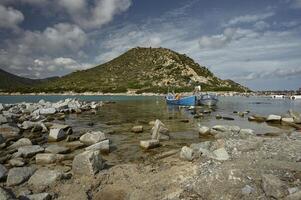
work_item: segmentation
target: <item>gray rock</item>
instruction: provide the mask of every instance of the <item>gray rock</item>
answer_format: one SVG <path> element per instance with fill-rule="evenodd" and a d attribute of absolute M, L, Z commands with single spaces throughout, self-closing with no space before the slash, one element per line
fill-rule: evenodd
<path fill-rule="evenodd" d="M 17 138 L 21 135 L 19 135 L 20 131 L 21 130 L 17 127 L 6 124 L 4 124 L 0 126 L 0 132 L 3 137 L 7 139 L 12 138 Z"/>
<path fill-rule="evenodd" d="M 46 115 L 55 114 L 56 113 L 56 109 L 54 108 L 41 108 L 40 110 L 39 108 L 39 113 L 42 115 Z"/>
<path fill-rule="evenodd" d="M 20 156 L 25 158 L 29 158 L 37 154 L 37 153 L 41 153 L 44 152 L 44 148 L 40 147 L 42 146 L 36 145 L 32 145 L 34 146 L 25 146 L 18 148 L 17 157 Z"/>
<path fill-rule="evenodd" d="M 3 109 L 4 111 L 4 107 L 2 103 L 0 103 L 0 113 Z"/>
<path fill-rule="evenodd" d="M 294 119 L 291 117 L 285 117 L 281 119 L 283 121 L 281 122 L 294 123 Z"/>
<path fill-rule="evenodd" d="M 254 130 L 250 129 L 241 129 L 239 133 L 239 134 L 246 135 L 254 135 L 255 134 Z"/>
<path fill-rule="evenodd" d="M 66 138 L 67 135 L 63 129 L 51 128 L 49 133 L 48 140 L 51 141 L 60 141 Z"/>
<path fill-rule="evenodd" d="M 160 140 L 160 135 L 162 134 L 166 135 L 168 134 L 168 130 L 166 126 L 158 119 L 157 119 L 154 124 L 154 125 L 152 129 L 152 139 L 156 140 Z"/>
<path fill-rule="evenodd" d="M 56 154 L 46 153 L 42 153 L 44 154 L 36 154 L 35 160 L 36 158 L 36 164 L 48 164 L 55 163 L 61 161 L 65 159 L 65 156 L 64 155 Z"/>
<path fill-rule="evenodd" d="M 266 195 L 266 196 L 276 198 L 276 199 L 284 197 L 287 193 L 284 183 L 277 177 L 271 174 L 263 174 L 262 177 L 262 187 Z"/>
<path fill-rule="evenodd" d="M 100 150 L 102 152 L 108 153 L 110 150 L 109 140 L 106 140 L 102 141 L 92 145 L 85 148 L 86 151 L 93 150 L 91 151 Z"/>
<path fill-rule="evenodd" d="M 266 120 L 266 117 L 255 115 L 250 116 L 248 117 L 248 121 L 263 122 L 267 121 Z"/>
<path fill-rule="evenodd" d="M 250 187 L 252 186 L 247 185 L 243 188 L 242 189 L 241 191 L 243 195 L 250 195 L 254 190 L 254 188 Z"/>
<path fill-rule="evenodd" d="M 224 161 L 229 159 L 230 157 L 225 148 L 220 148 L 214 151 L 213 152 L 214 157 L 211 158 L 221 161 Z"/>
<path fill-rule="evenodd" d="M 50 186 L 63 178 L 63 173 L 60 172 L 56 170 L 51 170 L 43 168 L 38 170 L 30 177 L 30 178 L 28 182 L 29 185 L 36 190 L 42 190 Z"/>
<path fill-rule="evenodd" d="M 81 136 L 80 139 L 81 142 L 86 145 L 91 145 L 97 143 L 106 139 L 106 137 L 104 133 L 100 131 L 96 131 L 98 132 L 89 132 Z"/>
<path fill-rule="evenodd" d="M 140 146 L 145 149 L 149 149 L 154 148 L 160 146 L 160 144 L 159 140 L 155 139 L 150 139 L 152 140 L 146 140 L 140 141 Z"/>
<path fill-rule="evenodd" d="M 103 169 L 104 164 L 99 152 L 100 151 L 86 151 L 82 153 L 75 156 L 72 165 L 72 170 L 75 175 L 81 175 L 92 176 L 99 172 L 102 168 Z"/>
<path fill-rule="evenodd" d="M 11 165 L 9 166 L 16 167 L 21 167 L 25 165 L 25 163 L 23 159 L 21 158 L 14 158 L 10 160 L 7 162 Z"/>
<path fill-rule="evenodd" d="M 79 149 L 84 147 L 85 145 L 79 141 L 75 141 L 67 143 L 64 145 L 72 150 L 70 151 L 74 150 Z"/>
<path fill-rule="evenodd" d="M 24 197 L 28 200 L 51 200 L 52 197 L 51 196 L 49 193 L 41 193 L 37 194 L 27 195 Z"/>
<path fill-rule="evenodd" d="M 200 149 L 205 149 L 209 150 L 212 144 L 212 142 L 210 141 L 207 141 L 199 143 L 194 143 L 190 145 L 190 148 L 194 149 L 192 150 L 195 151 L 196 153 L 200 153 Z"/>
<path fill-rule="evenodd" d="M 36 170 L 35 168 L 31 167 L 21 167 L 19 168 L 13 168 L 9 170 L 7 178 L 7 186 L 14 186 L 19 185 L 23 183 L 29 179 L 33 174 Z"/>
<path fill-rule="evenodd" d="M 20 147 L 25 146 L 31 146 L 32 144 L 31 140 L 30 140 L 27 138 L 22 138 L 20 139 L 8 147 L 6 148 L 10 150 L 17 149 Z"/>
<path fill-rule="evenodd" d="M 198 131 L 200 136 L 209 134 L 210 132 L 210 128 L 205 126 L 201 126 L 203 127 L 200 127 Z"/>
<path fill-rule="evenodd" d="M 280 122 L 281 120 L 281 116 L 277 115 L 272 115 L 274 114 L 270 115 L 269 115 L 266 120 L 268 122 Z"/>
<path fill-rule="evenodd" d="M 49 145 L 45 150 L 45 152 L 56 154 L 62 154 L 69 153 L 70 151 L 70 149 L 66 147 L 57 145 L 58 144 L 52 144 L 54 145 Z"/>
<path fill-rule="evenodd" d="M 240 127 L 236 126 L 224 125 L 216 125 L 212 127 L 212 129 L 217 131 L 224 132 L 229 132 L 238 133 L 240 131 Z"/>
<path fill-rule="evenodd" d="M 131 130 L 132 132 L 137 133 L 142 133 L 143 131 L 143 126 L 139 125 L 140 126 L 134 126 Z"/>
<path fill-rule="evenodd" d="M 21 124 L 21 128 L 26 130 L 31 129 L 39 129 L 43 131 L 41 132 L 47 132 L 48 130 L 44 123 L 42 122 L 37 122 L 25 121 Z"/>
<path fill-rule="evenodd" d="M 301 114 L 293 111 L 290 109 L 289 112 L 290 116 L 293 118 L 294 122 L 295 123 L 299 123 L 297 124 L 301 123 Z"/>
<path fill-rule="evenodd" d="M 3 124 L 7 123 L 8 122 L 6 117 L 5 117 L 2 115 L 0 115 L 0 125 Z"/>
<path fill-rule="evenodd" d="M 17 198 L 14 198 L 12 194 L 11 194 L 6 190 L 4 188 L 0 187 L 0 200 L 14 200 Z"/>
<path fill-rule="evenodd" d="M 284 198 L 286 200 L 300 200 L 301 198 L 301 191 L 299 191 L 294 193 L 293 193 Z"/>
<path fill-rule="evenodd" d="M 4 167 L 1 163 L 0 166 L 0 180 L 6 177 L 8 171 L 5 166 Z"/>
<path fill-rule="evenodd" d="M 180 154 L 180 158 L 184 159 L 185 160 L 192 161 L 194 157 L 193 149 L 190 148 L 186 146 L 185 146 L 183 147 L 182 148 Z"/>

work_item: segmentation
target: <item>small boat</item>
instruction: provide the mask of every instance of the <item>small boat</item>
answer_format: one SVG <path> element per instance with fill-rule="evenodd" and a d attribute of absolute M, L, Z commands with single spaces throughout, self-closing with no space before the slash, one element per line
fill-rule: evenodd
<path fill-rule="evenodd" d="M 199 105 L 212 106 L 216 105 L 218 101 L 218 97 L 216 95 L 210 94 L 200 94 L 197 99 Z"/>
<path fill-rule="evenodd" d="M 185 96 L 181 97 L 180 95 L 174 95 L 170 94 L 165 97 L 166 99 L 166 103 L 170 105 L 174 105 L 191 106 L 195 106 L 197 103 L 197 97 L 195 95 L 189 96 Z"/>
<path fill-rule="evenodd" d="M 289 97 L 290 99 L 295 100 L 301 100 L 301 95 L 293 95 Z"/>

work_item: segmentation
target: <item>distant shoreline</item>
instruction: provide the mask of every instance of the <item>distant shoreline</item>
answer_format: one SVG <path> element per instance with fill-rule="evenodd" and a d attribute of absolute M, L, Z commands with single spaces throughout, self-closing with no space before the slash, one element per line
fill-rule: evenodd
<path fill-rule="evenodd" d="M 54 95 L 59 96 L 164 96 L 167 94 L 155 93 L 143 93 L 139 94 L 133 93 L 104 93 L 92 92 L 76 93 L 72 92 L 58 93 L 10 93 L 0 92 L 0 96 L 56 96 Z M 246 94 L 250 95 L 254 95 L 254 93 L 244 93 L 231 91 L 227 92 L 223 92 L 219 91 L 218 92 L 214 91 L 207 91 L 205 92 L 211 93 L 215 93 L 221 95 L 227 95 L 225 96 L 232 95 L 246 95 Z M 194 93 L 190 92 L 185 92 L 180 94 L 187 95 L 191 95 Z"/>

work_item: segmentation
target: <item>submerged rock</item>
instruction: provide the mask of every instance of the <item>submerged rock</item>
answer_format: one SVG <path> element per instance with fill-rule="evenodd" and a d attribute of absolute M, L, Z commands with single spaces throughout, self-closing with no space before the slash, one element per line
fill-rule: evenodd
<path fill-rule="evenodd" d="M 106 139 L 106 137 L 104 133 L 100 131 L 95 131 L 97 132 L 89 132 L 81 136 L 80 139 L 81 142 L 86 145 L 91 145 L 97 143 Z"/>
<path fill-rule="evenodd" d="M 160 144 L 159 140 L 155 139 L 150 139 L 152 140 L 146 140 L 140 141 L 140 146 L 145 149 L 149 149 L 154 148 L 160 146 Z"/>
<path fill-rule="evenodd" d="M 99 171 L 103 169 L 104 165 L 104 163 L 99 152 L 100 151 L 86 151 L 82 153 L 75 156 L 72 165 L 72 170 L 75 175 L 81 175 L 92 176 L 99 172 Z"/>
<path fill-rule="evenodd" d="M 36 170 L 35 168 L 31 167 L 21 167 L 19 168 L 13 168 L 9 170 L 7 178 L 7 183 L 6 181 L 7 186 L 14 186 L 19 185 L 23 183 L 29 179 L 33 174 Z"/>
<path fill-rule="evenodd" d="M 143 126 L 139 125 L 140 126 L 134 126 L 131 130 L 132 132 L 137 133 L 142 133 L 143 131 Z"/>

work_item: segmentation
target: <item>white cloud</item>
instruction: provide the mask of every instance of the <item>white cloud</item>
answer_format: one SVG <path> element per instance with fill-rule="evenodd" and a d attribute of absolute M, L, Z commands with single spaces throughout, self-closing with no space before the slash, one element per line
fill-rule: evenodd
<path fill-rule="evenodd" d="M 259 21 L 254 24 L 254 28 L 257 30 L 261 30 L 259 31 L 264 30 L 270 27 L 271 26 L 267 23 L 263 21 Z"/>
<path fill-rule="evenodd" d="M 121 13 L 125 11 L 129 8 L 131 4 L 131 0 L 93 0 L 91 4 L 87 4 L 85 0 L 58 0 L 60 6 L 67 10 L 73 21 L 82 27 L 87 28 L 99 28 L 105 24 L 113 20 L 114 16 Z"/>
<path fill-rule="evenodd" d="M 291 0 L 291 7 L 296 9 L 300 9 L 301 7 L 301 0 Z"/>
<path fill-rule="evenodd" d="M 230 20 L 225 26 L 230 26 L 246 23 L 251 23 L 266 19 L 267 18 L 271 17 L 276 13 L 272 12 L 268 12 L 268 13 L 252 15 L 245 15 L 236 17 Z"/>
<path fill-rule="evenodd" d="M 14 29 L 18 27 L 18 23 L 19 24 L 24 20 L 24 16 L 20 11 L 15 9 L 11 7 L 6 7 L 0 4 L 0 28 L 7 28 Z"/>

